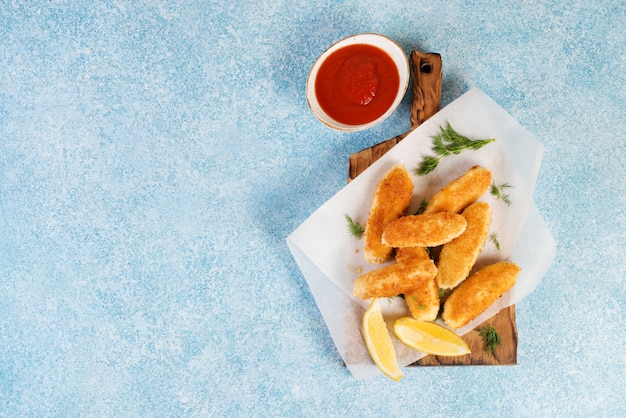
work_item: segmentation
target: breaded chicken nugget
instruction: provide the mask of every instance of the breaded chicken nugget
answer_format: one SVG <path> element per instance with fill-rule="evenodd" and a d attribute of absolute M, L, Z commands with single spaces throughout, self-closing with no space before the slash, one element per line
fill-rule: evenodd
<path fill-rule="evenodd" d="M 465 219 L 459 214 L 447 212 L 438 212 L 438 213 L 404 216 L 388 224 L 383 233 L 382 238 L 382 244 L 392 247 L 433 247 L 441 245 L 457 237 L 465 231 L 467 223 Z"/>
<path fill-rule="evenodd" d="M 436 268 L 432 260 L 409 259 L 404 262 L 398 262 L 385 266 L 364 274 L 358 277 L 353 286 L 353 292 L 356 297 L 364 300 L 376 297 L 392 297 L 409 292 L 417 287 L 422 280 L 429 279 L 433 280 L 436 275 Z"/>
<path fill-rule="evenodd" d="M 400 262 L 405 261 L 409 259 L 413 259 L 430 260 L 430 255 L 425 247 L 404 247 L 396 249 L 395 261 Z"/>
<path fill-rule="evenodd" d="M 440 308 L 439 290 L 434 278 L 429 278 L 425 277 L 419 280 L 419 285 L 413 290 L 404 294 L 405 300 L 412 316 L 417 320 L 432 321 L 436 319 Z"/>
<path fill-rule="evenodd" d="M 415 289 L 404 294 L 405 300 L 410 311 L 413 317 L 418 320 L 429 321 L 435 320 L 439 311 L 440 304 L 438 288 L 435 279 L 424 277 L 419 283 Z M 426 248 L 420 247 L 404 247 L 397 249 L 395 258 L 397 262 L 404 262 L 408 260 L 430 260 L 430 256 Z"/>
<path fill-rule="evenodd" d="M 467 228 L 462 234 L 448 243 L 444 244 L 439 255 L 438 264 L 437 284 L 441 288 L 453 288 L 467 278 L 479 255 L 484 245 L 488 235 L 492 217 L 491 207 L 485 202 L 475 202 L 466 208 L 461 214 L 467 221 Z"/>
<path fill-rule="evenodd" d="M 401 165 L 397 165 L 387 172 L 377 185 L 366 225 L 364 236 L 364 256 L 367 262 L 377 264 L 383 263 L 390 258 L 393 248 L 383 244 L 381 241 L 382 233 L 388 224 L 404 215 L 410 203 L 413 190 L 413 184 L 411 176 L 407 170 Z"/>
<path fill-rule="evenodd" d="M 446 324 L 452 328 L 459 328 L 466 325 L 483 312 L 508 290 L 513 287 L 521 270 L 519 266 L 512 262 L 503 261 L 484 267 L 473 274 L 454 289 L 444 304 L 442 318 Z"/>
<path fill-rule="evenodd" d="M 428 205 L 424 211 L 423 214 L 434 213 L 444 211 L 458 213 L 475 201 L 488 189 L 492 181 L 492 175 L 490 171 L 480 166 L 474 166 L 464 174 L 451 182 L 438 192 L 429 200 Z"/>

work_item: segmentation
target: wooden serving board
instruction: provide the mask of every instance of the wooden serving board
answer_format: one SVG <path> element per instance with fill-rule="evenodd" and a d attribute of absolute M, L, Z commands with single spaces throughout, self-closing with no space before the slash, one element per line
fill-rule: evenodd
<path fill-rule="evenodd" d="M 463 336 L 471 350 L 471 354 L 455 357 L 448 357 L 428 355 L 410 366 L 472 365 L 517 365 L 517 342 L 518 338 L 515 314 L 515 305 L 506 308 Z M 410 59 L 413 99 L 411 109 L 411 131 L 439 110 L 441 97 L 441 58 L 438 54 L 413 51 Z M 351 155 L 349 159 L 349 168 L 348 181 L 352 180 L 410 133 L 410 131 Z M 490 353 L 486 351 L 484 341 L 477 331 L 490 325 L 494 326 L 500 337 L 502 344 L 498 346 Z"/>

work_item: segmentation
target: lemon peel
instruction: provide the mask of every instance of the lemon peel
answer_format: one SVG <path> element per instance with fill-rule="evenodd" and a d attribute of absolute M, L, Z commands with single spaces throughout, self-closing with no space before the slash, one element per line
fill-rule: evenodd
<path fill-rule="evenodd" d="M 398 364 L 396 355 L 392 340 L 383 317 L 381 308 L 377 298 L 373 298 L 369 307 L 364 313 L 362 323 L 363 336 L 369 353 L 373 361 L 384 375 L 397 382 L 403 377 L 403 373 Z"/>
<path fill-rule="evenodd" d="M 410 317 L 404 317 L 397 320 L 394 325 L 394 333 L 404 344 L 423 353 L 441 356 L 458 356 L 471 353 L 470 348 L 464 340 L 451 330 L 433 322 L 424 321 L 420 321 Z"/>

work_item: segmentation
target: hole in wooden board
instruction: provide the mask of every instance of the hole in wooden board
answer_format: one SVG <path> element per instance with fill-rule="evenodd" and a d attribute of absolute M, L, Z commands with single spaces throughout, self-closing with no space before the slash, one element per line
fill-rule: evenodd
<path fill-rule="evenodd" d="M 427 73 L 425 74 L 431 73 L 432 69 L 432 67 L 430 63 L 425 61 L 422 61 L 420 64 L 420 69 L 422 73 Z"/>

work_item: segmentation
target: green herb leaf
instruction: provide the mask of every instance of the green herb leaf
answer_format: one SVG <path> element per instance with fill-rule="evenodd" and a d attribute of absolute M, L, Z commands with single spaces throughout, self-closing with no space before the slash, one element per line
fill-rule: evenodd
<path fill-rule="evenodd" d="M 501 248 L 499 243 L 497 234 L 496 233 L 492 233 L 489 237 L 489 241 L 491 241 L 494 245 L 497 250 L 500 251 Z"/>
<path fill-rule="evenodd" d="M 435 170 L 438 165 L 440 158 L 429 156 L 425 156 L 419 166 L 415 171 L 415 174 L 419 176 L 424 176 Z"/>
<path fill-rule="evenodd" d="M 502 343 L 499 335 L 493 325 L 491 325 L 478 330 L 479 334 L 485 342 L 485 348 L 488 353 L 492 354 L 495 349 L 497 345 L 501 345 Z"/>
<path fill-rule="evenodd" d="M 348 224 L 348 229 L 351 234 L 352 235 L 357 239 L 361 238 L 364 232 L 364 227 L 359 223 L 353 220 L 349 215 L 345 214 L 345 218 Z"/>
<path fill-rule="evenodd" d="M 509 206 L 511 205 L 511 201 L 509 195 L 504 192 L 504 190 L 514 187 L 507 183 L 502 184 L 498 186 L 494 183 L 492 183 L 490 187 L 490 194 L 501 200 Z"/>
<path fill-rule="evenodd" d="M 432 137 L 433 141 L 431 150 L 439 157 L 425 156 L 415 172 L 416 175 L 423 176 L 433 171 L 437 166 L 441 158 L 446 156 L 460 154 L 464 149 L 477 150 L 490 143 L 496 140 L 492 138 L 479 140 L 472 140 L 467 137 L 460 134 L 453 129 L 450 123 L 447 120 L 445 127 L 440 127 L 440 132 L 436 135 Z"/>
<path fill-rule="evenodd" d="M 415 214 L 416 215 L 422 214 L 425 211 L 429 204 L 429 202 L 427 199 L 423 199 L 420 204 L 420 205 Z"/>

